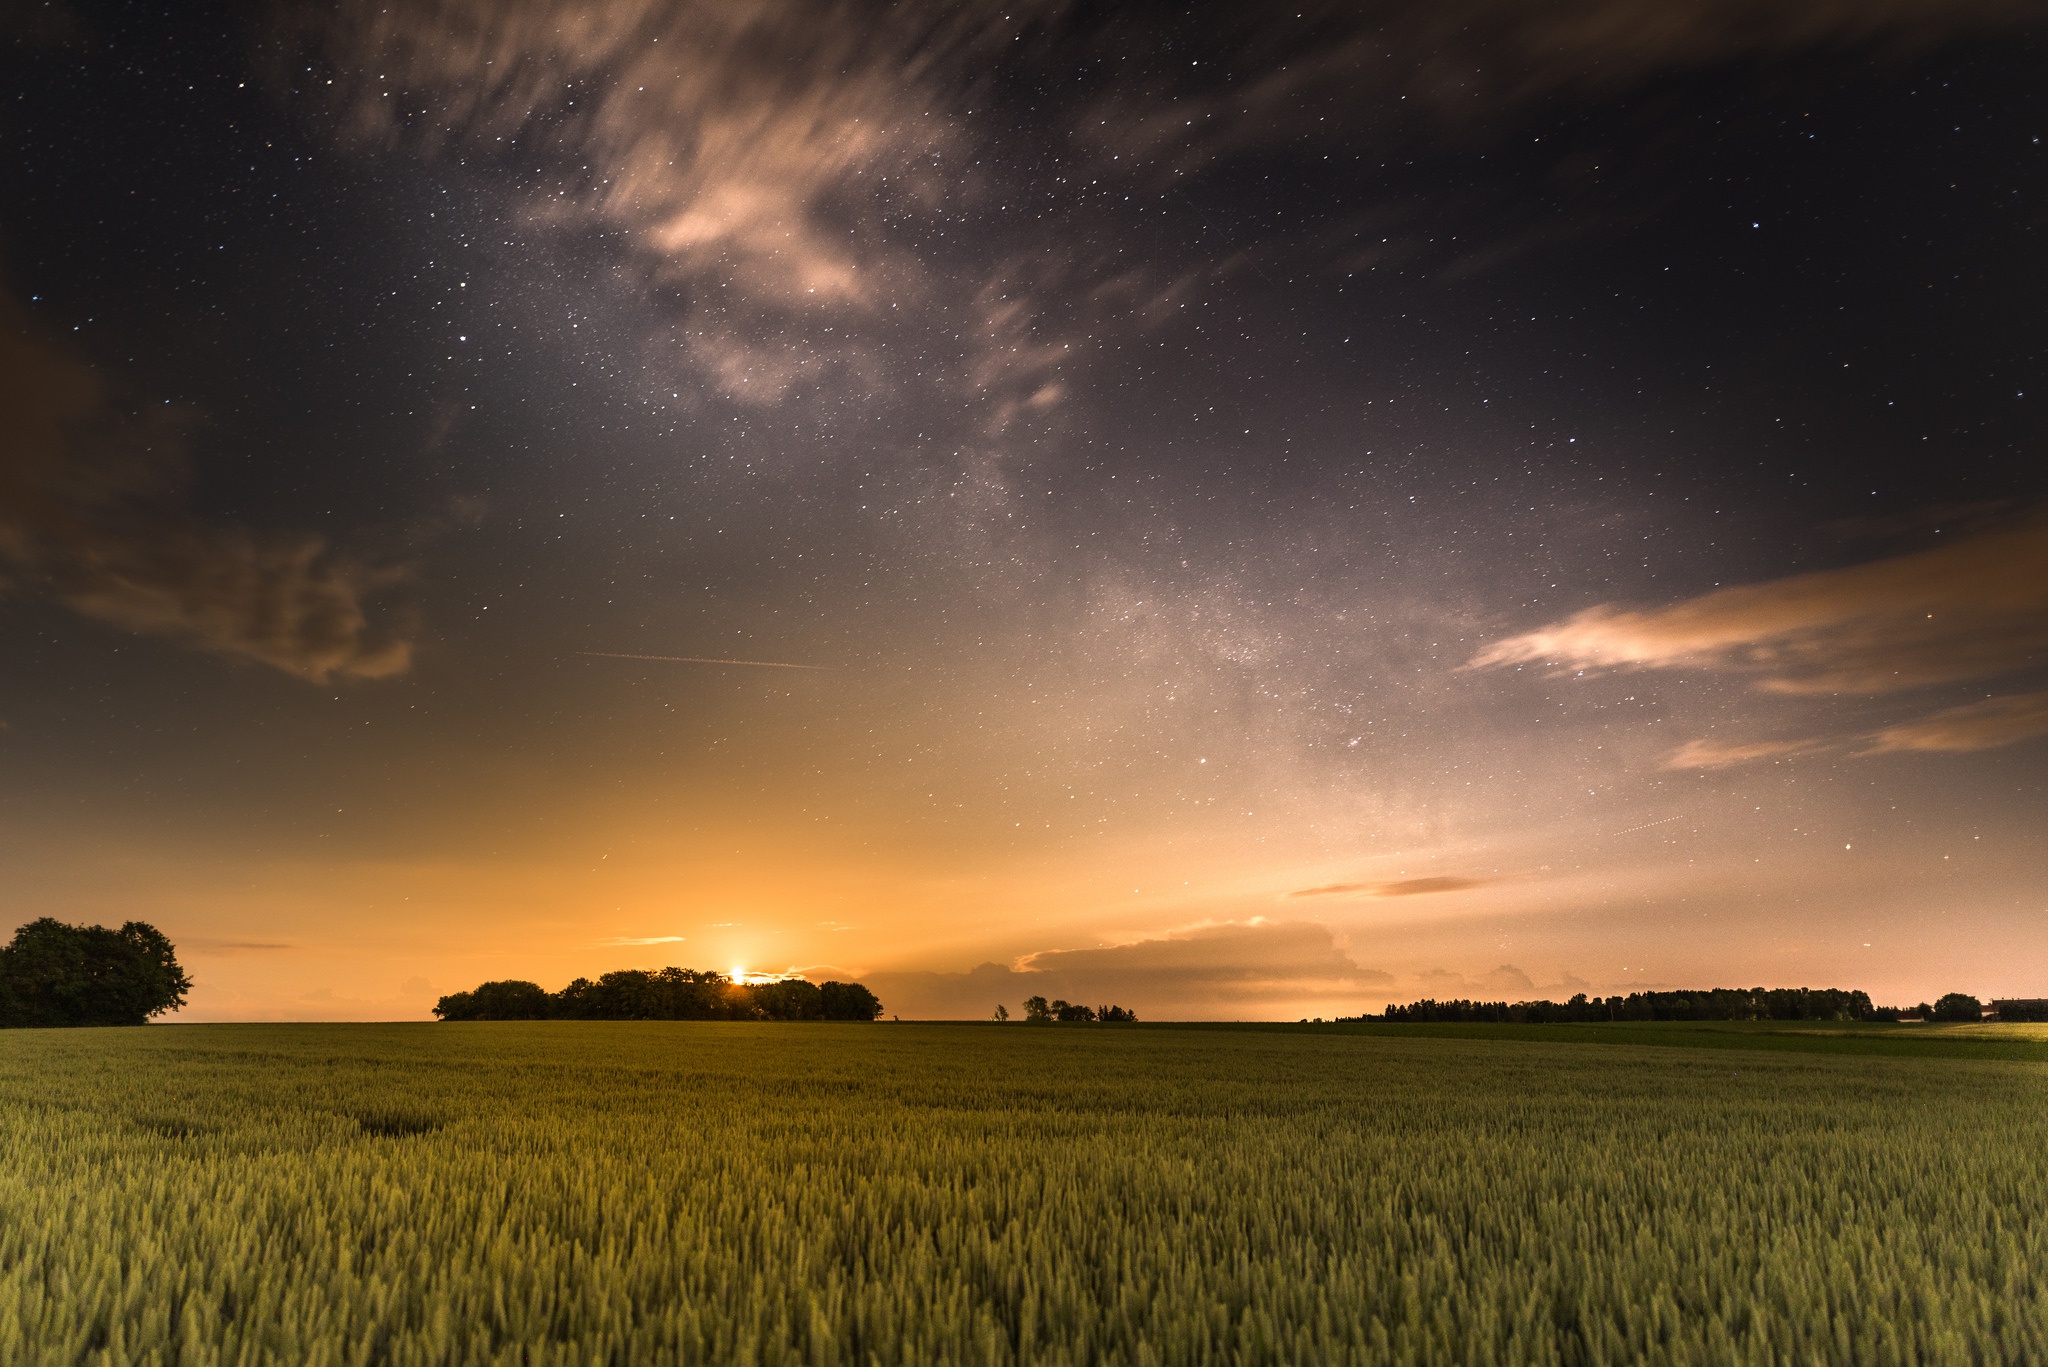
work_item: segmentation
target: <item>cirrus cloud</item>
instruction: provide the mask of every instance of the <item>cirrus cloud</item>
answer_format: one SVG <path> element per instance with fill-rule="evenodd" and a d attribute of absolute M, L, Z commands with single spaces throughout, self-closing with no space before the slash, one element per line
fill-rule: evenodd
<path fill-rule="evenodd" d="M 1474 670 L 1534 664 L 1556 671 L 1687 668 L 1751 674 L 1766 691 L 1794 694 L 1853 693 L 1875 694 L 2009 673 L 2039 662 L 2048 651 L 2048 516 L 2036 514 L 2007 525 L 1958 538 L 1950 544 L 1864 564 L 1719 590 L 1663 608 L 1635 610 L 1605 604 L 1487 646 L 1463 667 Z"/>
<path fill-rule="evenodd" d="M 1812 754 L 1831 748 L 1828 741 L 1816 739 L 1804 739 L 1734 743 L 1698 739 L 1687 742 L 1669 756 L 1660 766 L 1668 770 L 1713 769 L 1729 768 L 1765 759 L 1779 759 Z"/>
<path fill-rule="evenodd" d="M 1947 709 L 1920 720 L 1885 728 L 1871 737 L 1872 745 L 1860 753 L 1868 755 L 1902 752 L 1973 752 L 1996 748 L 2048 734 L 2048 690 L 1990 698 L 1976 703 Z"/>
<path fill-rule="evenodd" d="M 1293 891 L 1287 895 L 1298 898 L 1315 896 L 1358 895 L 1376 898 L 1393 898 L 1464 891 L 1484 886 L 1496 880 L 1455 876 L 1431 876 L 1392 881 L 1330 884 Z"/>

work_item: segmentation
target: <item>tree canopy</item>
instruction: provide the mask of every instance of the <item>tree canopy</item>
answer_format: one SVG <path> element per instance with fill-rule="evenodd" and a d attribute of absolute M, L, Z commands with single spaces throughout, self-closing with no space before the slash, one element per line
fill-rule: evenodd
<path fill-rule="evenodd" d="M 1114 1004 L 1091 1007 L 1056 999 L 1049 1002 L 1043 995 L 1035 995 L 1024 999 L 1025 1021 L 1030 1024 L 1083 1023 L 1135 1023 L 1138 1018 L 1135 1012 Z"/>
<path fill-rule="evenodd" d="M 722 973 L 669 967 L 657 970 L 616 970 L 594 980 L 579 977 L 554 993 L 524 980 L 495 981 L 442 997 L 432 1010 L 442 1021 L 560 1019 L 611 1020 L 875 1020 L 883 1005 L 865 985 L 833 981 L 817 984 L 798 978 L 752 984 L 735 982 Z"/>
<path fill-rule="evenodd" d="M 1895 1021 L 1909 1015 L 1940 1021 L 1977 1021 L 1984 1011 L 1977 997 L 1950 992 L 1934 1004 L 1914 1008 L 1876 1007 L 1865 992 L 1839 989 L 1784 988 L 1758 989 L 1712 989 L 1681 991 L 1648 991 L 1597 998 L 1579 994 L 1562 1003 L 1545 1000 L 1513 1002 L 1427 999 L 1404 1005 L 1389 1005 L 1382 1016 L 1364 1016 L 1345 1019 L 1445 1023 L 1559 1023 L 1601 1021 Z M 2026 1019 L 2029 1003 L 2014 1001 L 2012 1019 Z"/>
<path fill-rule="evenodd" d="M 1944 1022 L 1976 1022 L 1983 1018 L 1983 1008 L 1981 1002 L 1974 996 L 1957 991 L 1942 996 L 1933 1004 L 1932 1019 Z"/>
<path fill-rule="evenodd" d="M 19 927 L 10 943 L 0 949 L 0 1027 L 38 1027 L 142 1025 L 151 1017 L 183 1007 L 192 982 L 177 962 L 173 944 L 155 927 L 141 921 L 128 921 L 117 931 L 101 926 L 73 926 L 45 917 Z"/>

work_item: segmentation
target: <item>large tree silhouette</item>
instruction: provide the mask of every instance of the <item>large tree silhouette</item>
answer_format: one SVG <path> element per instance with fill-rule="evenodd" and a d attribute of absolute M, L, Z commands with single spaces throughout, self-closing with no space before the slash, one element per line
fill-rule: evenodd
<path fill-rule="evenodd" d="M 0 1025 L 28 1027 L 142 1025 L 151 1017 L 183 1006 L 192 982 L 177 962 L 173 944 L 151 924 L 129 921 L 117 931 L 100 926 L 73 926 L 45 917 L 18 928 L 12 941 L 0 951 Z"/>

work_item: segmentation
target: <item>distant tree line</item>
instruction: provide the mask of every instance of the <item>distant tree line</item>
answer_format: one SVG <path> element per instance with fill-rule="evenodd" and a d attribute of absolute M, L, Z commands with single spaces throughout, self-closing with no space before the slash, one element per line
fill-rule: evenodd
<path fill-rule="evenodd" d="M 1985 1019 L 1985 1009 L 1978 998 L 1964 993 L 1947 993 L 1932 1003 L 1922 1003 L 1914 1007 L 1879 1007 L 1871 1018 L 1880 1021 L 1894 1021 L 1910 1019 L 1943 1022 L 1976 1022 Z M 2007 1019 L 2027 1019 L 2022 1015 Z"/>
<path fill-rule="evenodd" d="M 594 981 L 579 977 L 554 994 L 529 981 L 518 980 L 488 981 L 469 991 L 443 996 L 432 1011 L 442 1021 L 574 1019 L 578 1020 L 873 1020 L 882 1013 L 882 1004 L 864 984 L 829 981 L 818 985 L 799 978 L 759 983 L 739 983 L 719 972 L 670 967 L 657 970 L 622 970 L 606 973 Z"/>
<path fill-rule="evenodd" d="M 1953 993 L 1915 1007 L 1877 1007 L 1866 992 L 1837 989 L 1785 988 L 1760 988 L 1640 992 L 1602 997 L 1577 994 L 1564 1003 L 1538 999 L 1522 1002 L 1424 999 L 1404 1005 L 1389 1004 L 1383 1015 L 1349 1019 L 1415 1023 L 1563 1023 L 1609 1021 L 1784 1021 L 1861 1022 L 1917 1019 L 1935 1021 L 1978 1021 L 1985 1017 L 1981 1002 L 1969 994 Z M 2035 1019 L 2023 1009 L 2040 1005 L 2042 1019 L 2048 1019 L 2048 1001 L 1993 1003 L 2016 1008 L 2015 1014 L 2000 1013 L 2000 1019 Z"/>
<path fill-rule="evenodd" d="M 1029 1024 L 1082 1023 L 1135 1023 L 1138 1019 L 1135 1012 L 1114 1004 L 1090 1007 L 1057 999 L 1049 1002 L 1044 996 L 1031 996 L 1024 1000 L 1025 1020 Z M 1007 1020 L 1007 1011 L 999 1007 L 999 1020 Z"/>
<path fill-rule="evenodd" d="M 1561 1003 L 1545 1000 L 1502 1002 L 1420 1000 L 1405 1006 L 1389 1005 L 1381 1019 L 1392 1022 L 1461 1022 L 1563 1023 L 1597 1021 L 1857 1021 L 1873 1019 L 1875 1009 L 1867 993 L 1834 989 L 1723 989 L 1690 991 L 1649 991 L 1597 998 L 1580 993 Z"/>
<path fill-rule="evenodd" d="M 19 927 L 10 943 L 0 949 L 0 1027 L 142 1026 L 149 1018 L 184 1006 L 192 982 L 177 962 L 173 944 L 151 924 L 129 921 L 117 931 L 101 926 L 73 926 L 45 917 Z"/>

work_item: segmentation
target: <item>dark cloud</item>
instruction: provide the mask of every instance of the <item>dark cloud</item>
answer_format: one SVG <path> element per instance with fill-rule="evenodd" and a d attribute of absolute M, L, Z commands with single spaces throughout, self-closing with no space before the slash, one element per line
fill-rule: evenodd
<path fill-rule="evenodd" d="M 1245 239 L 1147 242 L 1138 268 L 1120 246 L 1150 233 L 1119 208 L 1141 182 L 1182 195 L 1185 172 L 1241 149 L 1385 143 L 1416 117 L 1466 119 L 1562 86 L 1612 91 L 1674 69 L 1785 55 L 1820 46 L 1929 38 L 2039 20 L 2039 7 L 2012 0 L 1922 0 L 1774 5 L 1744 0 L 1579 0 L 1536 7 L 1511 1 L 1213 8 L 1170 18 L 1131 7 L 1094 15 L 1064 0 L 873 5 L 817 0 L 347 0 L 335 6 L 284 5 L 273 23 L 273 72 L 339 141 L 356 148 L 460 154 L 518 184 L 516 216 L 570 238 L 607 240 L 674 309 L 644 340 L 654 370 L 686 370 L 732 400 L 768 405 L 822 385 L 867 397 L 915 391 L 924 424 L 946 423 L 961 440 L 992 437 L 1071 403 L 1083 358 L 1153 324 L 1202 281 L 1261 267 L 1259 247 Z M 1394 239 L 1442 236 L 1384 196 L 1288 254 L 1350 260 Z M 1465 244 L 1457 268 L 1468 270 L 1584 229 L 1584 223 L 1509 229 L 1507 242 Z M 1028 126 L 997 115 L 1005 80 L 1042 92 Z M 1092 76 L 1110 58 L 1120 77 L 1108 87 Z"/>
<path fill-rule="evenodd" d="M 2036 514 L 1998 528 L 1960 537 L 1950 544 L 1874 562 L 1712 592 L 1665 608 L 1632 610 L 1606 604 L 1485 647 L 1466 665 L 1475 669 L 1534 664 L 1559 673 L 1598 669 L 1706 669 L 1753 675 L 1767 691 L 1792 694 L 1881 693 L 2008 673 L 2039 662 L 2048 648 L 2048 515 Z"/>
<path fill-rule="evenodd" d="M 180 435 L 173 424 L 120 415 L 106 380 L 83 360 L 41 334 L 17 301 L 0 296 L 0 422 L 9 434 L 0 451 L 0 559 L 22 578 L 88 616 L 137 632 L 169 636 L 218 653 L 253 659 L 317 683 L 337 676 L 375 678 L 403 672 L 410 660 L 410 642 L 373 635 L 363 606 L 365 597 L 392 583 L 393 575 L 338 558 L 318 537 L 261 533 L 204 522 L 182 510 Z"/>
<path fill-rule="evenodd" d="M 1205 15 L 1209 62 L 1160 63 L 1151 83 L 1104 100 L 1079 126 L 1122 156 L 1160 161 L 1178 173 L 1222 157 L 1304 140 L 1355 145 L 1362 131 L 1389 137 L 1413 131 L 1419 121 L 1457 130 L 1500 116 L 1502 107 L 1567 90 L 1608 98 L 1661 76 L 1730 62 L 1778 59 L 1819 48 L 1877 45 L 1908 48 L 1952 37 L 2041 24 L 2040 8 L 2023 0 L 1823 0 L 1799 4 L 1733 0 L 1454 0 L 1435 4 L 1322 2 L 1275 9 L 1250 6 Z M 1144 52 L 1168 48 L 1138 18 L 1110 28 L 1103 45 Z"/>
<path fill-rule="evenodd" d="M 0 37 L 30 48 L 43 48 L 76 42 L 85 35 L 86 25 L 70 7 L 55 0 L 4 0 L 0 5 Z"/>

